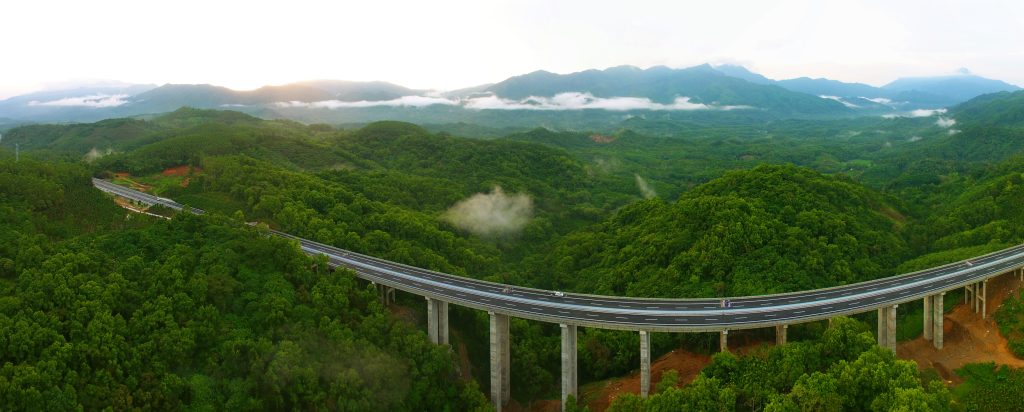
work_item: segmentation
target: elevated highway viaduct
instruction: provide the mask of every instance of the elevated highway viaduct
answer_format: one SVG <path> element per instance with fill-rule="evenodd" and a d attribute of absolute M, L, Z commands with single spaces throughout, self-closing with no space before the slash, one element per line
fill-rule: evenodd
<path fill-rule="evenodd" d="M 943 343 L 943 305 L 946 292 L 964 287 L 966 299 L 982 317 L 987 316 L 987 281 L 993 277 L 1010 272 L 1024 279 L 1024 244 L 966 260 L 906 274 L 836 287 L 781 294 L 727 298 L 729 305 L 723 308 L 724 299 L 654 299 L 578 294 L 519 287 L 451 275 L 385 260 L 271 230 L 272 234 L 294 240 L 306 254 L 325 256 L 331 266 L 352 269 L 358 276 L 378 285 L 385 302 L 393 298 L 395 289 L 422 296 L 427 304 L 429 338 L 436 344 L 448 344 L 448 309 L 451 304 L 487 311 L 490 317 L 490 398 L 499 412 L 510 398 L 510 372 L 509 319 L 515 317 L 559 324 L 562 336 L 561 377 L 563 402 L 569 395 L 577 395 L 577 328 L 584 327 L 636 331 L 640 337 L 641 367 L 641 396 L 650 393 L 650 337 L 653 332 L 714 332 L 719 334 L 721 350 L 726 350 L 729 331 L 759 328 L 774 328 L 778 345 L 786 343 L 789 325 L 869 312 L 878 312 L 878 345 L 896 350 L 896 307 L 921 300 L 924 308 L 924 337 L 941 350 Z M 182 210 L 185 206 L 174 201 L 129 189 L 100 179 L 93 179 L 94 186 L 103 191 L 136 202 Z M 191 209 L 193 213 L 202 214 L 203 210 Z"/>

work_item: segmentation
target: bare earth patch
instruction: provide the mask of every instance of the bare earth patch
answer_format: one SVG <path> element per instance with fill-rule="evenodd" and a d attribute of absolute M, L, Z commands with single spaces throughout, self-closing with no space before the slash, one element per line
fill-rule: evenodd
<path fill-rule="evenodd" d="M 1006 338 L 1001 335 L 993 318 L 994 314 L 1010 294 L 1021 286 L 1019 279 L 1010 273 L 991 279 L 988 286 L 987 319 L 981 319 L 981 313 L 975 313 L 970 306 L 962 302 L 944 317 L 944 346 L 942 350 L 935 349 L 931 342 L 922 337 L 909 341 L 900 343 L 897 347 L 897 356 L 902 359 L 915 360 L 922 370 L 933 366 L 948 383 L 957 384 L 963 381 L 954 371 L 968 363 L 992 362 L 1024 368 L 1024 361 L 1014 356 L 1009 350 Z"/>
<path fill-rule="evenodd" d="M 190 174 L 197 173 L 201 171 L 199 168 L 193 168 L 187 165 L 184 165 L 165 169 L 161 174 L 164 176 L 186 176 Z"/>

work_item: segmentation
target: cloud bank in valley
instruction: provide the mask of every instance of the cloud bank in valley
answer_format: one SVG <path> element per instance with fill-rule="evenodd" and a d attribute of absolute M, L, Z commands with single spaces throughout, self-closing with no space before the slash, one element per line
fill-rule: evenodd
<path fill-rule="evenodd" d="M 70 97 L 47 101 L 40 101 L 34 100 L 28 103 L 29 106 L 75 107 L 88 107 L 99 108 L 114 107 L 122 105 L 126 103 L 127 94 L 110 95 L 102 94 L 95 94 L 86 96 Z"/>
<path fill-rule="evenodd" d="M 909 112 L 898 114 L 887 114 L 882 116 L 883 118 L 887 118 L 908 117 L 913 118 L 928 117 L 936 115 L 941 115 L 946 113 L 948 109 L 942 108 L 938 109 L 919 109 L 913 110 Z"/>
<path fill-rule="evenodd" d="M 648 110 L 657 111 L 704 110 L 714 109 L 727 110 L 746 108 L 742 106 L 717 106 L 691 102 L 688 97 L 676 97 L 672 104 L 664 104 L 653 102 L 649 98 L 629 97 L 616 97 L 606 98 L 596 97 L 589 93 L 574 92 L 558 93 L 550 98 L 533 96 L 520 100 L 511 100 L 492 95 L 467 99 L 464 105 L 467 109 L 486 110 L 570 110 L 599 109 L 613 111 Z"/>
<path fill-rule="evenodd" d="M 511 235 L 519 233 L 531 219 L 533 212 L 533 201 L 527 194 L 521 193 L 508 195 L 504 193 L 500 186 L 495 186 L 491 193 L 477 193 L 457 203 L 444 213 L 442 218 L 461 229 L 483 237 L 497 237 Z"/>
<path fill-rule="evenodd" d="M 403 96 L 397 99 L 378 101 L 347 101 L 333 100 L 310 102 L 291 101 L 275 103 L 280 107 L 294 107 L 317 108 L 335 109 L 346 108 L 362 108 L 382 106 L 389 107 L 424 107 L 434 105 L 458 105 L 458 101 L 440 97 L 418 96 Z"/>
<path fill-rule="evenodd" d="M 693 102 L 687 97 L 678 97 L 670 104 L 655 103 L 648 98 L 634 97 L 612 97 L 608 98 L 596 97 L 589 93 L 575 92 L 567 92 L 548 97 L 531 96 L 520 100 L 505 99 L 495 95 L 477 96 L 459 99 L 431 96 L 404 96 L 393 100 L 377 101 L 346 101 L 332 100 L 312 102 L 289 101 L 275 103 L 279 107 L 287 108 L 294 107 L 335 109 L 381 107 L 424 107 L 436 105 L 459 106 L 474 110 L 543 110 L 547 111 L 592 109 L 614 111 L 648 110 L 655 111 L 716 110 L 750 109 L 750 106 L 733 106 L 711 105 Z"/>
<path fill-rule="evenodd" d="M 943 128 L 949 128 L 955 125 L 956 124 L 956 120 L 952 118 L 948 118 L 941 116 L 940 116 L 936 122 L 936 125 Z"/>
<path fill-rule="evenodd" d="M 841 103 L 845 106 L 849 108 L 859 108 L 860 106 L 854 104 L 846 101 L 842 99 L 842 98 L 838 96 L 824 95 L 819 95 L 820 98 L 829 100 L 833 100 Z"/>

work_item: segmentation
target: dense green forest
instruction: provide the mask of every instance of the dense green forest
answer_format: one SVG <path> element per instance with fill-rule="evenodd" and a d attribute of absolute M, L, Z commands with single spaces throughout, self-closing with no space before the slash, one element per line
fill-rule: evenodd
<path fill-rule="evenodd" d="M 600 133 L 539 129 L 495 138 L 462 137 L 401 122 L 380 122 L 353 129 L 256 118 L 235 112 L 186 109 L 148 119 L 119 119 L 86 124 L 24 126 L 4 134 L 0 155 L 0 399 L 12 409 L 201 409 L 464 410 L 488 406 L 476 382 L 486 390 L 487 314 L 453 307 L 455 344 L 465 346 L 472 367 L 460 375 L 452 352 L 432 346 L 416 325 L 389 315 L 369 288 L 345 271 L 331 273 L 287 242 L 243 223 L 257 221 L 290 233 L 364 253 L 453 274 L 534 287 L 592 293 L 658 297 L 702 297 L 773 293 L 854 283 L 961 259 L 1022 242 L 1024 188 L 1024 107 L 1020 92 L 978 97 L 941 117 L 736 122 L 722 125 L 637 122 L 637 129 Z M 981 395 L 985 381 L 1020 382 L 1018 370 L 971 367 L 960 374 L 968 382 L 950 391 L 913 365 L 875 347 L 863 317 L 824 328 L 816 323 L 793 328 L 794 344 L 739 357 L 719 354 L 692 385 L 665 390 L 646 401 L 624 396 L 616 410 L 714 409 L 731 410 L 790 410 L 999 408 Z M 558 328 L 519 319 L 512 321 L 512 396 L 522 403 L 558 397 Z M 586 383 L 630 373 L 638 363 L 636 334 L 583 328 L 580 335 L 580 378 Z M 209 216 L 180 215 L 168 221 L 127 213 L 90 186 L 89 175 L 114 179 L 209 211 Z M 655 355 L 679 347 L 706 352 L 716 345 L 707 334 L 655 334 Z M 996 316 L 1014 351 L 1021 353 L 1021 302 L 1012 298 Z M 508 203 L 513 209 L 484 209 L 487 219 L 516 222 L 500 228 L 468 223 L 459 208 Z M 421 300 L 400 295 L 399 305 L 423 317 Z M 19 163 L 3 148 L 18 143 L 24 151 Z M 871 373 L 896 383 L 871 387 Z M 184 166 L 185 174 L 163 171 Z"/>
<path fill-rule="evenodd" d="M 29 224 L 48 220 L 41 209 L 58 211 L 71 202 L 97 210 L 83 217 L 123 226 L 124 219 L 145 220 L 147 216 L 127 215 L 90 187 L 89 175 L 83 167 L 6 161 L 0 174 L 4 183 L 32 176 L 28 186 L 4 185 L 3 208 L 30 209 L 26 226 L 4 221 L 3 295 L 0 310 L 0 343 L 3 365 L 0 369 L 0 399 L 8 410 L 144 409 L 245 410 L 333 409 L 462 410 L 486 407 L 486 400 L 476 386 L 457 381 L 451 353 L 432 344 L 412 326 L 387 316 L 374 290 L 359 283 L 351 272 L 326 273 L 326 263 L 305 256 L 290 242 L 222 216 L 200 217 L 186 214 L 169 221 L 144 222 L 109 232 L 85 222 L 72 220 L 31 228 Z M 20 195 L 44 194 L 43 207 Z"/>

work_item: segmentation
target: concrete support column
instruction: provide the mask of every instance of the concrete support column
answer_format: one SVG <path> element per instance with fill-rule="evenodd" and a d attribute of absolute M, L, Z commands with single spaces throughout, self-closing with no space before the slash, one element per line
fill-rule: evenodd
<path fill-rule="evenodd" d="M 878 345 L 895 351 L 896 343 L 895 329 L 896 327 L 896 310 L 898 305 L 892 305 L 894 306 L 879 308 L 878 311 Z"/>
<path fill-rule="evenodd" d="M 940 293 L 932 296 L 932 315 L 933 321 L 932 328 L 933 326 L 932 338 L 933 344 L 936 349 L 942 349 L 943 345 L 943 327 L 944 303 L 943 303 L 945 292 Z"/>
<path fill-rule="evenodd" d="M 776 338 L 776 342 L 777 346 L 781 346 L 787 344 L 787 335 L 788 325 L 775 325 Z"/>
<path fill-rule="evenodd" d="M 981 307 L 980 302 L 980 293 L 981 291 L 980 282 L 973 283 L 973 309 L 976 313 L 980 312 Z"/>
<path fill-rule="evenodd" d="M 640 347 L 641 369 L 640 375 L 641 379 L 640 393 L 641 397 L 646 398 L 650 392 L 651 381 L 650 360 L 650 333 L 646 331 L 640 331 Z"/>
<path fill-rule="evenodd" d="M 888 309 L 887 332 L 887 343 L 889 348 L 894 352 L 896 351 L 896 314 L 898 305 L 894 305 Z"/>
<path fill-rule="evenodd" d="M 983 319 L 986 319 L 987 313 L 987 287 L 988 279 L 981 282 L 982 284 L 980 300 L 981 310 Z"/>
<path fill-rule="evenodd" d="M 448 302 L 443 301 L 427 297 L 427 326 L 430 339 L 432 343 L 445 345 L 449 344 L 448 315 Z"/>
<path fill-rule="evenodd" d="M 508 315 L 493 312 L 489 312 L 490 318 L 490 384 L 491 399 L 496 411 L 500 412 L 502 408 L 508 401 L 508 389 L 509 372 L 508 368 L 509 350 L 509 319 Z"/>
<path fill-rule="evenodd" d="M 877 345 L 883 347 L 887 347 L 887 318 L 887 308 L 879 308 L 877 311 Z"/>
<path fill-rule="evenodd" d="M 932 304 L 933 296 L 926 296 L 923 300 L 923 335 L 924 339 L 928 340 L 932 339 L 933 324 L 932 315 Z"/>
<path fill-rule="evenodd" d="M 573 325 L 561 324 L 562 348 L 561 363 L 562 361 L 562 376 L 561 380 L 562 388 L 562 411 L 566 411 L 566 400 L 570 394 L 578 399 L 577 353 L 578 355 L 577 342 L 577 326 Z"/>
<path fill-rule="evenodd" d="M 729 351 L 728 344 L 728 330 L 722 330 L 720 333 L 720 351 L 723 352 L 727 352 Z"/>

